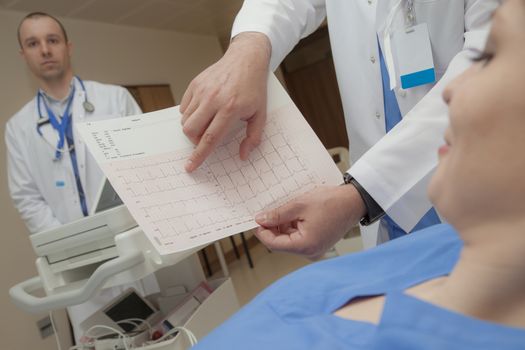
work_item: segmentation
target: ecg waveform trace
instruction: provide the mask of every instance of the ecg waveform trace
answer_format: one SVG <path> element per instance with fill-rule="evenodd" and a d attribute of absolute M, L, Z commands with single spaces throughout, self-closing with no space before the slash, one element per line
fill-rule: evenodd
<path fill-rule="evenodd" d="M 155 241 L 161 248 L 180 244 L 182 239 L 186 245 L 195 246 L 209 241 L 210 235 L 215 239 L 222 238 L 221 232 L 239 227 L 239 231 L 255 226 L 253 216 L 264 209 L 284 203 L 293 196 L 311 189 L 324 182 L 305 164 L 301 156 L 301 151 L 290 144 L 270 113 L 261 144 L 257 149 L 253 150 L 248 161 L 241 161 L 238 155 L 240 143 L 245 132 L 241 130 L 227 142 L 222 144 L 205 162 L 198 170 L 189 174 L 184 171 L 184 164 L 193 149 L 184 150 L 130 160 L 124 160 L 106 164 L 106 172 L 117 190 L 132 212 L 141 211 L 146 222 L 138 222 L 142 226 L 149 227 Z"/>

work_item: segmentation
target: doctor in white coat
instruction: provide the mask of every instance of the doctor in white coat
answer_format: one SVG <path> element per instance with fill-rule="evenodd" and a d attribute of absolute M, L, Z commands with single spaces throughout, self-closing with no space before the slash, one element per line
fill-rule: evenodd
<path fill-rule="evenodd" d="M 40 232 L 83 217 L 81 201 L 69 150 L 70 145 L 65 142 L 62 149 L 58 151 L 59 134 L 50 120 L 46 105 L 56 117 L 62 115 L 70 98 L 72 100 L 70 110 L 74 144 L 74 152 L 81 184 L 87 208 L 91 207 L 103 179 L 103 174 L 81 140 L 76 135 L 74 125 L 78 122 L 90 120 L 140 114 L 141 110 L 127 90 L 122 87 L 102 84 L 90 81 L 84 81 L 73 75 L 70 59 L 71 51 L 71 43 L 65 43 L 62 31 L 52 18 L 43 16 L 31 16 L 21 23 L 20 36 L 21 54 L 39 82 L 40 88 L 35 97 L 30 101 L 7 122 L 5 135 L 8 152 L 8 180 L 10 192 L 14 202 L 28 228 L 31 233 Z M 43 25 L 50 33 L 32 33 Z M 58 28 L 60 37 L 54 32 Z"/>
<path fill-rule="evenodd" d="M 15 205 L 31 234 L 52 228 L 86 216 L 104 179 L 102 172 L 75 132 L 73 125 L 80 121 L 140 114 L 141 110 L 127 90 L 121 87 L 83 80 L 73 75 L 70 58 L 72 46 L 61 23 L 55 18 L 43 13 L 31 13 L 21 21 L 18 32 L 21 54 L 40 85 L 37 95 L 7 122 L 5 136 L 7 148 L 7 165 L 9 190 Z M 77 339 L 81 335 L 79 324 L 87 317 L 131 285 L 104 290 L 86 303 L 68 308 L 69 314 Z M 137 283 L 132 285 L 144 295 L 159 291 L 155 277 L 148 276 L 145 283 Z"/>
<path fill-rule="evenodd" d="M 258 145 L 266 116 L 266 77 L 269 71 L 273 71 L 299 40 L 310 34 L 327 18 L 333 55 L 350 143 L 351 166 L 345 180 L 351 185 L 319 190 L 301 197 L 278 210 L 260 214 L 255 220 L 264 228 L 257 235 L 269 248 L 317 256 L 336 242 L 347 230 L 358 222 L 368 225 L 387 213 L 380 226 L 391 237 L 396 237 L 396 232 L 408 232 L 432 212 L 426 193 L 426 183 L 437 162 L 436 150 L 440 144 L 447 121 L 446 107 L 441 98 L 442 87 L 469 66 L 469 51 L 482 49 L 489 29 L 491 14 L 499 4 L 499 0 L 246 0 L 233 25 L 231 44 L 224 56 L 194 79 L 188 88 L 181 103 L 184 131 L 197 146 L 186 167 L 190 172 L 202 163 L 235 119 L 247 121 L 246 137 L 240 147 L 240 158 L 247 158 L 251 150 Z M 405 68 L 425 55 L 429 57 L 434 79 L 422 81 L 415 85 L 403 84 L 401 74 Z M 405 41 L 405 45 L 396 45 L 395 39 L 414 29 L 423 39 Z M 325 205 L 329 210 L 318 210 Z"/>

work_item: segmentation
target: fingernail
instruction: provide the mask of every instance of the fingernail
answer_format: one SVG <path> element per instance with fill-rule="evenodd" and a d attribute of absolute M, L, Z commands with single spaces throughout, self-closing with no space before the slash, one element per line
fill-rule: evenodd
<path fill-rule="evenodd" d="M 191 172 L 193 170 L 194 162 L 190 159 L 186 162 L 185 166 L 185 170 L 188 172 Z"/>
<path fill-rule="evenodd" d="M 244 149 L 241 153 L 241 151 L 239 152 L 239 156 L 242 161 L 246 161 L 247 160 L 249 155 L 249 151 L 245 150 Z"/>
<path fill-rule="evenodd" d="M 267 217 L 265 213 L 258 213 L 255 217 L 255 221 L 260 224 L 265 224 L 267 220 Z"/>
<path fill-rule="evenodd" d="M 253 150 L 255 147 L 255 146 L 251 144 L 247 144 L 239 155 L 240 155 L 241 160 L 245 161 L 249 158 L 250 154 Z"/>

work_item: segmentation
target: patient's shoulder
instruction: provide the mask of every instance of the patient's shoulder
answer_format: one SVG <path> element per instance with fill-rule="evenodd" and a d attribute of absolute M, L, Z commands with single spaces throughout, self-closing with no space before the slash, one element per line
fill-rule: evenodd
<path fill-rule="evenodd" d="M 397 290 L 407 288 L 407 281 L 422 276 L 433 276 L 438 271 L 450 271 L 457 261 L 462 244 L 457 235 L 448 225 L 439 225 L 431 229 L 421 231 L 363 252 L 351 254 L 314 263 L 288 275 L 276 282 L 259 295 L 258 299 L 286 300 L 297 302 L 301 299 L 307 300 L 332 295 L 336 290 L 345 289 L 348 296 L 355 295 L 377 295 L 389 290 Z"/>

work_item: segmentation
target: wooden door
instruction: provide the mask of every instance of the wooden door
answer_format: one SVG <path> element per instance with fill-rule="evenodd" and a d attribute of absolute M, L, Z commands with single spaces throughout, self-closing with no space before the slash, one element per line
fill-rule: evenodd
<path fill-rule="evenodd" d="M 281 66 L 289 94 L 321 141 L 327 149 L 340 146 L 348 148 L 348 141 L 342 105 L 333 63 L 327 27 L 324 27 L 301 41 L 285 59 Z"/>
<path fill-rule="evenodd" d="M 172 94 L 170 86 L 167 84 L 159 84 L 157 85 L 147 85 L 125 86 L 132 95 L 141 108 L 144 113 L 150 112 L 174 106 L 176 104 Z"/>

